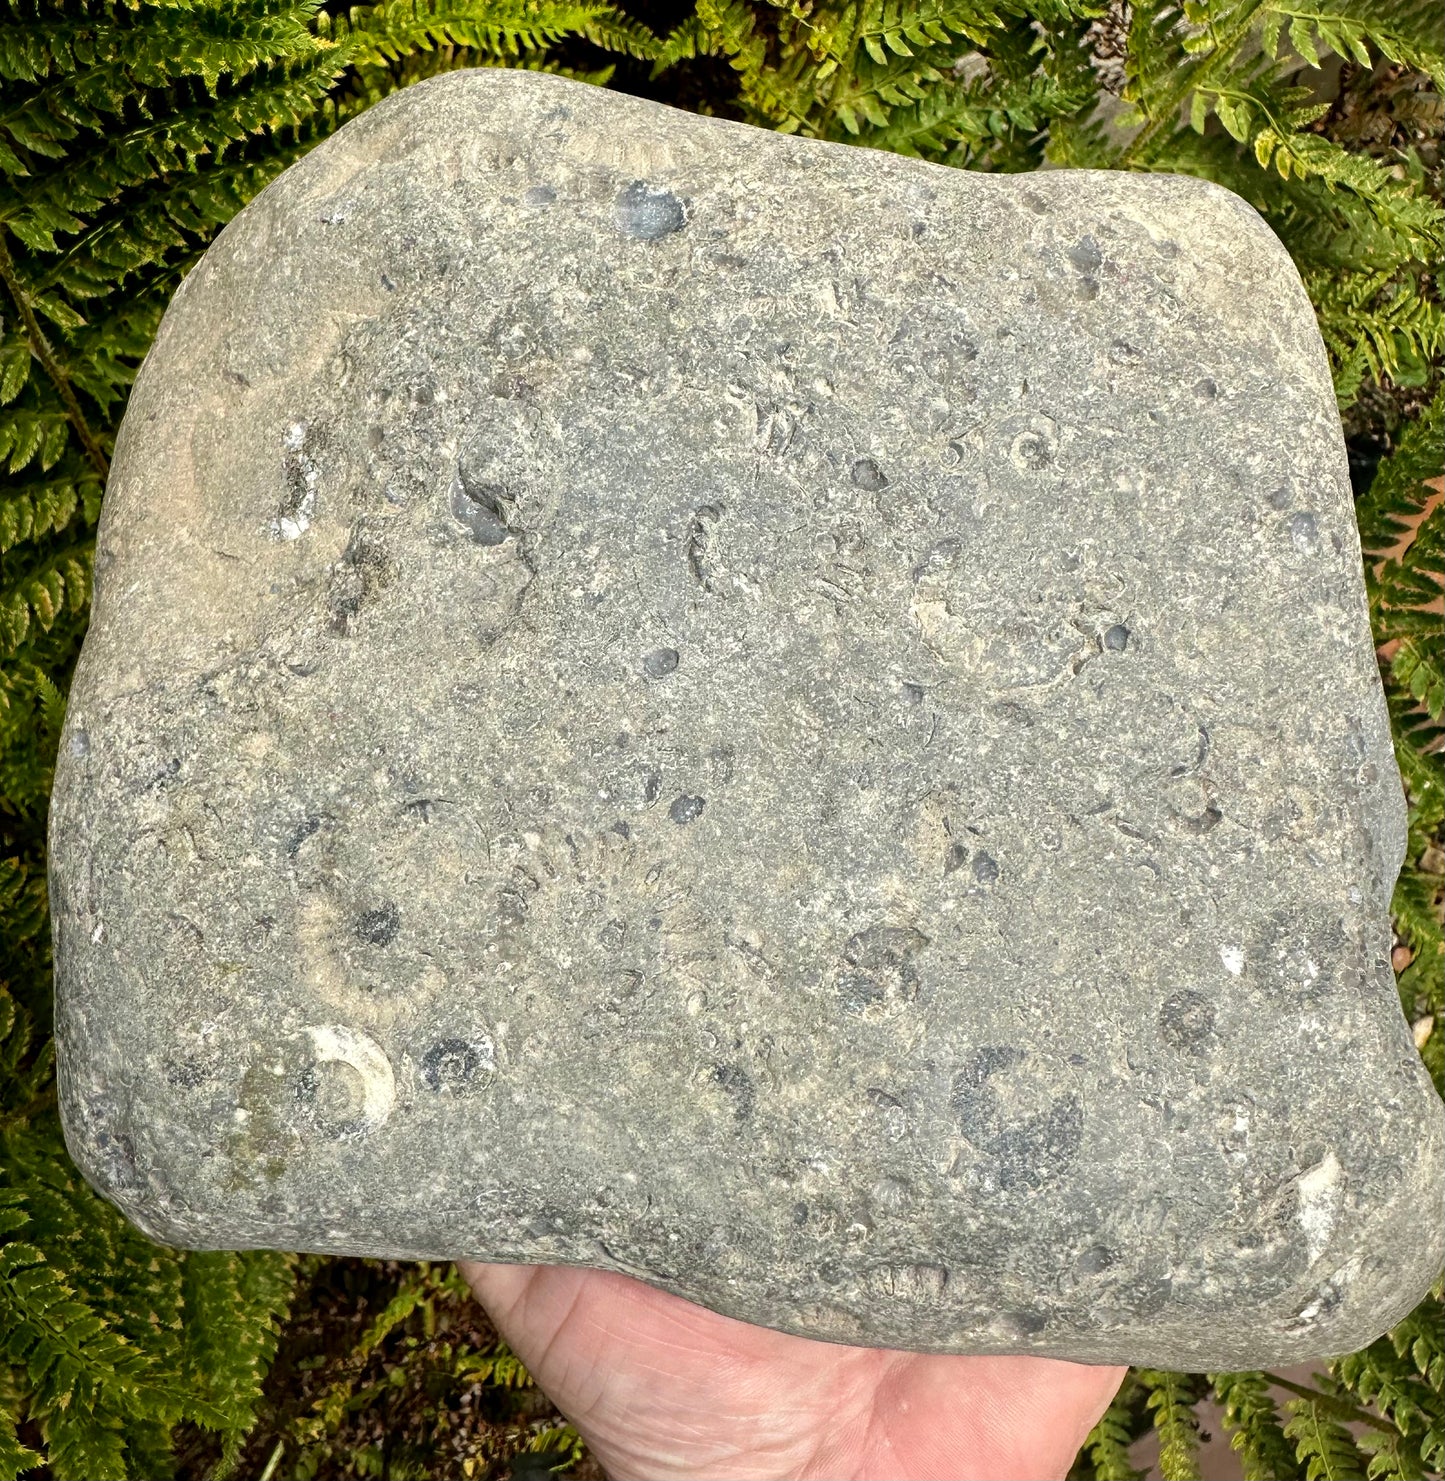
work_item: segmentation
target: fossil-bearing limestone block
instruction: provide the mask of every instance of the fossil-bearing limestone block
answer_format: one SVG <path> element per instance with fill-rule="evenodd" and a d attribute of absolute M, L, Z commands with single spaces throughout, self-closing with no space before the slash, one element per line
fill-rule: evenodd
<path fill-rule="evenodd" d="M 385 101 L 290 169 L 228 227 L 180 290 L 133 392 L 99 533 L 97 606 L 66 717 L 52 819 L 61 1093 L 70 1148 L 88 1177 L 144 1229 L 168 1243 L 592 1264 L 625 1271 L 747 1321 L 850 1343 L 1235 1369 L 1357 1347 L 1407 1311 L 1440 1267 L 1445 1125 L 1400 1013 L 1388 966 L 1387 902 L 1404 846 L 1404 808 L 1369 636 L 1344 453 L 1325 359 L 1307 300 L 1283 248 L 1240 199 L 1197 180 L 1074 172 L 988 177 L 698 118 L 546 75 L 497 71 L 448 74 Z"/>

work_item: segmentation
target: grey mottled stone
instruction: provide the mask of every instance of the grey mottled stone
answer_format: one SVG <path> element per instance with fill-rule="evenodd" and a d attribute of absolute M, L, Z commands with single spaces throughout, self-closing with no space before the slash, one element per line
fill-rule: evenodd
<path fill-rule="evenodd" d="M 97 608 L 68 713 L 52 820 L 62 1096 L 70 1147 L 88 1176 L 146 1230 L 171 1243 L 587 1263 L 623 1270 L 743 1319 L 841 1341 L 1227 1369 L 1356 1347 L 1408 1309 L 1439 1268 L 1445 1126 L 1391 989 L 1386 904 L 1403 848 L 1404 809 L 1371 651 L 1343 451 L 1324 357 L 1306 298 L 1283 249 L 1246 204 L 1198 181 L 1063 172 L 1001 179 L 761 133 L 535 74 L 470 72 L 429 81 L 379 106 L 291 169 L 223 233 L 171 307 L 126 417 L 99 539 Z"/>

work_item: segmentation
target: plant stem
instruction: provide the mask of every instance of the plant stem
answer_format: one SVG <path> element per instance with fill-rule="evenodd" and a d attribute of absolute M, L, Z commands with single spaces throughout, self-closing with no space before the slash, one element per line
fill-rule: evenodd
<path fill-rule="evenodd" d="M 1347 1420 L 1364 1423 L 1393 1435 L 1398 1433 L 1396 1426 L 1369 1413 L 1358 1406 L 1340 1398 L 1294 1382 L 1282 1376 L 1266 1371 L 1263 1375 L 1269 1383 L 1331 1409 Z"/>
<path fill-rule="evenodd" d="M 272 1481 L 284 1452 L 284 1440 L 278 1440 L 263 1470 L 260 1474 L 258 1481 Z"/>
<path fill-rule="evenodd" d="M 48 341 L 40 326 L 24 286 L 19 277 L 5 241 L 4 230 L 0 226 L 0 275 L 21 317 L 33 354 L 58 392 L 65 407 L 68 419 L 91 462 L 103 479 L 108 478 L 109 466 L 108 459 L 99 441 L 89 426 L 69 378 L 54 356 Z"/>

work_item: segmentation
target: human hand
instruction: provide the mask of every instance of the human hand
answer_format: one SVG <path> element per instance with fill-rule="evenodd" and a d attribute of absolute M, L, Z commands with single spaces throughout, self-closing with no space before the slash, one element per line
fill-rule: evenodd
<path fill-rule="evenodd" d="M 576 1426 L 610 1477 L 643 1481 L 825 1478 L 829 1481 L 921 1481 L 925 1478 L 1034 1481 L 1065 1475 L 1080 1444 L 1115 1392 L 1125 1371 L 1030 1357 L 965 1357 L 850 1347 L 800 1338 L 733 1320 L 617 1273 L 566 1267 L 466 1263 L 459 1268 L 497 1326 L 548 1395 Z"/>

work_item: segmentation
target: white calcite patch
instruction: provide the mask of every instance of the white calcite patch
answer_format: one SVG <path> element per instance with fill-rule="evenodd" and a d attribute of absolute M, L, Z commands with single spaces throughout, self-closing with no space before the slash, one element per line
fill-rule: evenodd
<path fill-rule="evenodd" d="M 1343 1196 L 1343 1172 L 1334 1152 L 1330 1152 L 1317 1164 L 1300 1177 L 1297 1184 L 1298 1210 L 1297 1218 L 1305 1236 L 1310 1264 L 1314 1263 L 1323 1253 L 1335 1228 Z"/>

